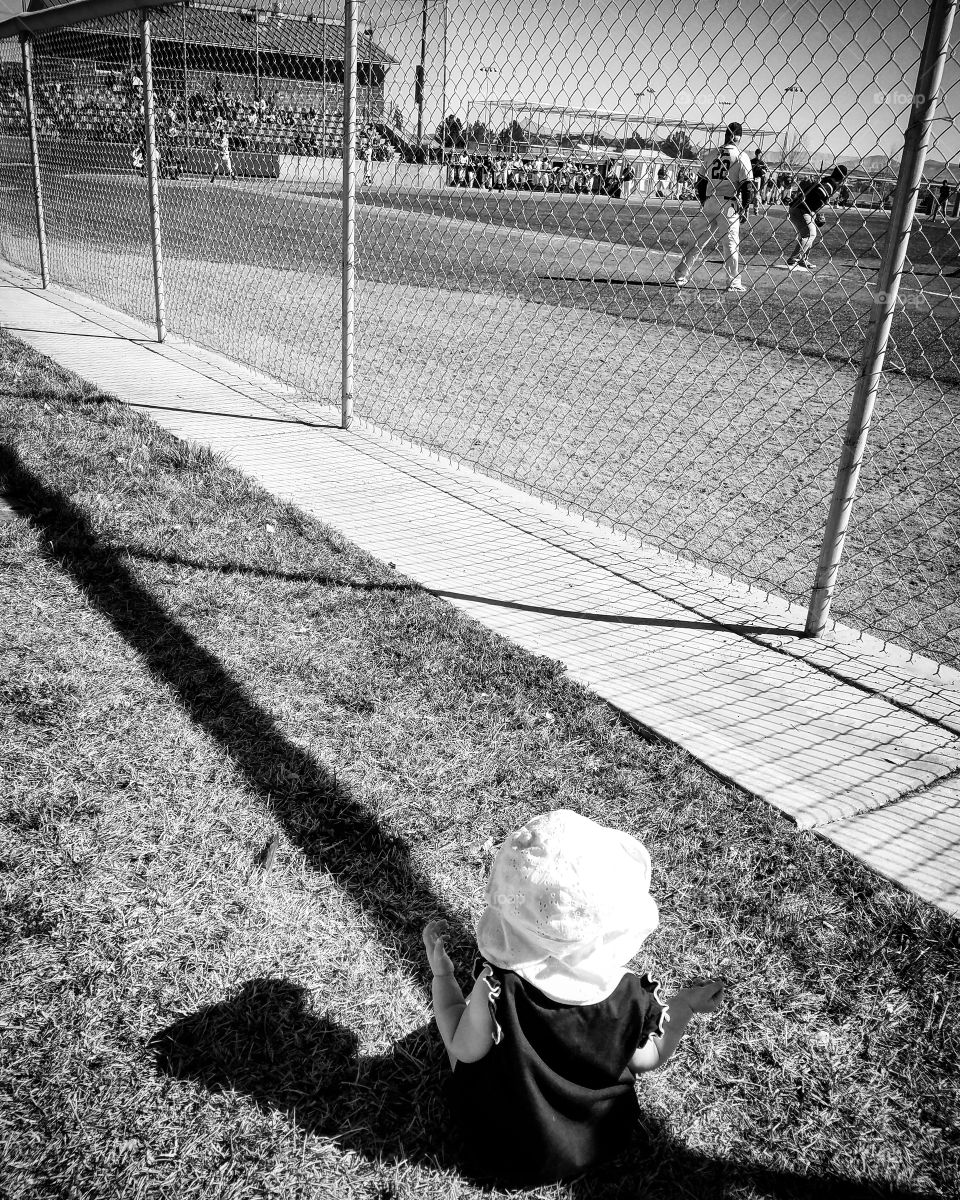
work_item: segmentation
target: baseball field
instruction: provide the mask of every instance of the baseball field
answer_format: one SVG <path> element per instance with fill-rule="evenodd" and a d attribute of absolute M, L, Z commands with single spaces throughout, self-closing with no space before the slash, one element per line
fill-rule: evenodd
<path fill-rule="evenodd" d="M 793 231 L 782 207 L 752 218 L 741 241 L 746 295 L 726 296 L 720 257 L 710 257 L 682 292 L 668 286 L 693 205 L 661 201 L 629 206 L 607 198 L 478 192 L 401 193 L 375 187 L 361 193 L 357 212 L 356 415 L 659 545 L 800 600 L 809 590 L 886 234 L 887 214 L 849 210 L 829 217 L 809 276 L 784 269 Z M 916 223 L 900 297 L 834 615 L 950 662 L 960 658 L 952 630 L 959 626 L 956 490 L 960 369 L 958 226 Z M 340 199 L 336 193 L 279 181 L 164 180 L 161 213 L 169 329 L 234 355 L 302 389 L 305 409 L 339 403 Z M 52 278 L 149 320 L 153 310 L 149 228 L 142 180 L 58 175 L 45 179 Z M 7 178 L 11 204 L 0 234 L 0 251 L 12 262 L 35 269 L 33 215 L 24 178 Z"/>

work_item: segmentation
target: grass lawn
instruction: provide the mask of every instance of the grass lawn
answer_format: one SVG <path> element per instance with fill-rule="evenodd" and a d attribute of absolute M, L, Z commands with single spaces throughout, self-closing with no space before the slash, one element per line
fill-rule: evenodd
<path fill-rule="evenodd" d="M 477 1198 L 495 1195 L 459 1175 L 443 1098 L 441 1044 L 431 1024 L 419 928 L 432 915 L 450 919 L 461 980 L 465 982 L 490 848 L 531 813 L 562 805 L 636 832 L 650 848 L 662 922 L 639 963 L 671 985 L 715 971 L 729 981 L 728 1007 L 695 1027 L 673 1063 L 641 1083 L 644 1125 L 620 1161 L 585 1181 L 540 1192 L 547 1197 L 951 1197 L 960 1186 L 960 1040 L 957 1018 L 958 925 L 709 773 L 680 750 L 630 726 L 547 661 L 495 637 L 207 454 L 182 443 L 0 333 L 0 491 L 14 510 L 0 524 L 4 638 L 0 642 L 0 970 L 0 1106 L 3 1197 L 168 1197 L 185 1200 L 261 1197 Z"/>

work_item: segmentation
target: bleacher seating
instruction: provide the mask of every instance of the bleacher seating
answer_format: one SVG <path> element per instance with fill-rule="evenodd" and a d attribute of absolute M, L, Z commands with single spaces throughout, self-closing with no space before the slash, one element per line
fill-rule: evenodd
<path fill-rule="evenodd" d="M 255 99 L 254 80 L 236 76 L 204 78 L 210 89 L 191 91 L 188 105 L 182 92 L 182 79 L 172 75 L 156 80 L 155 109 L 158 139 L 167 146 L 212 145 L 227 131 L 235 149 L 291 155 L 337 157 L 342 153 L 343 114 L 333 103 L 342 97 L 342 89 L 305 81 L 265 80 L 260 100 Z M 135 73 L 69 72 L 62 62 L 38 69 L 35 97 L 39 133 L 46 137 L 136 145 L 142 138 L 143 105 L 142 85 Z M 375 158 L 386 158 L 394 147 L 404 154 L 408 143 L 385 123 L 381 97 L 359 97 L 358 135 L 372 138 Z M 0 77 L 0 115 L 3 132 L 26 131 L 22 84 Z"/>

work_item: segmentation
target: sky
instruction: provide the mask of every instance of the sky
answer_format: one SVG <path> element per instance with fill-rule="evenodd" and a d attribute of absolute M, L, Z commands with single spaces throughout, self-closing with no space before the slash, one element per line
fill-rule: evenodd
<path fill-rule="evenodd" d="M 677 120 L 718 122 L 738 118 L 746 127 L 768 129 L 765 145 L 779 148 L 800 138 L 813 156 L 898 154 L 911 102 L 929 5 L 919 0 L 899 4 L 884 0 L 823 0 L 816 4 L 789 0 L 700 0 L 648 0 L 644 3 L 584 3 L 577 0 L 516 0 L 511 4 L 487 0 L 447 0 L 448 111 L 483 118 L 488 96 L 494 118 L 508 115 L 510 101 L 581 107 Z M 410 82 L 419 53 L 419 0 L 361 1 L 361 20 L 374 27 L 376 39 L 402 61 L 391 73 L 391 88 L 405 113 L 414 113 Z M 953 49 L 944 76 L 944 93 L 935 122 L 933 156 L 960 158 L 960 53 Z M 437 112 L 442 73 L 443 0 L 428 0 L 428 112 Z"/>
<path fill-rule="evenodd" d="M 657 119 L 716 122 L 738 119 L 748 128 L 763 128 L 768 156 L 800 142 L 813 159 L 898 154 L 911 103 L 929 6 L 925 0 L 820 0 L 819 4 L 796 0 L 617 0 L 446 0 L 447 111 L 474 121 L 489 114 L 494 127 L 505 125 L 513 104 L 555 105 L 623 113 L 626 130 L 642 126 L 651 134 Z M 372 26 L 375 40 L 398 60 L 388 74 L 387 95 L 402 109 L 407 129 L 415 127 L 414 74 L 419 57 L 423 0 L 358 0 L 360 27 Z M 954 45 L 946 67 L 930 156 L 960 161 L 960 51 Z M 428 0 L 425 130 L 433 131 L 440 119 L 442 103 L 444 0 Z M 314 11 L 342 21 L 342 4 L 283 0 L 287 12 Z M 0 12 L 20 11 L 20 0 L 0 0 Z M 573 119 L 573 130 L 589 128 L 589 119 Z"/>

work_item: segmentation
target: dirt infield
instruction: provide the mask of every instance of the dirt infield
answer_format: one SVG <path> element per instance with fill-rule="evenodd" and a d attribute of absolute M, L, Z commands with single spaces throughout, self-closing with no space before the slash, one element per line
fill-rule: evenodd
<path fill-rule="evenodd" d="M 528 297 L 661 324 L 677 324 L 741 340 L 839 362 L 858 362 L 886 235 L 887 215 L 853 209 L 831 215 L 812 254 L 816 269 L 812 275 L 794 275 L 783 270 L 796 236 L 783 206 L 772 207 L 746 224 L 741 239 L 741 257 L 749 292 L 721 314 L 712 290 L 705 298 L 692 291 L 681 309 L 662 288 L 677 260 L 658 270 L 661 257 L 678 252 L 696 205 L 665 202 L 638 207 L 603 198 L 462 192 L 437 197 L 379 191 L 364 196 L 369 207 L 406 212 L 408 222 L 462 230 L 459 260 L 468 252 L 471 275 L 488 291 L 515 291 Z M 916 219 L 891 338 L 891 358 L 910 374 L 954 383 L 960 379 L 960 225 Z M 410 281 L 405 257 L 393 254 L 366 267 L 378 277 Z M 537 252 L 520 258 L 495 253 L 509 230 L 536 242 Z M 450 286 L 465 287 L 464 280 L 439 261 L 442 252 L 431 255 L 431 266 Z M 721 282 L 721 261 L 716 254 L 699 277 L 700 283 Z M 389 215 L 380 212 L 369 219 L 386 232 L 394 227 Z M 590 248 L 569 261 L 565 248 L 571 245 Z M 382 244 L 390 247 L 397 239 L 384 237 Z M 316 199 L 335 199 L 313 192 Z"/>
<path fill-rule="evenodd" d="M 612 203 L 596 204 L 586 216 L 568 205 L 567 226 L 593 215 L 597 235 L 563 225 L 555 204 L 539 210 L 539 229 L 440 210 L 417 197 L 417 213 L 399 209 L 400 197 L 361 205 L 358 218 L 356 413 L 423 444 L 648 540 L 794 598 L 804 598 L 811 580 L 856 369 L 872 280 L 859 258 L 847 261 L 830 240 L 831 265 L 799 281 L 744 246 L 753 292 L 730 300 L 715 285 L 716 264 L 707 264 L 698 288 L 680 293 L 661 286 L 675 265 L 673 225 L 634 224 L 631 242 Z M 924 276 L 912 276 L 905 294 L 923 295 L 924 309 L 902 309 L 894 359 L 903 369 L 884 378 L 835 615 L 948 660 L 958 660 L 948 630 L 958 628 L 956 304 L 950 287 L 913 288 Z M 288 186 L 168 184 L 162 189 L 169 328 L 226 352 L 304 389 L 321 403 L 337 403 L 339 394 L 339 201 L 291 191 Z M 78 179 L 59 195 L 51 217 L 51 261 L 56 278 L 143 317 L 150 318 L 151 287 L 148 256 L 142 251 L 146 211 L 124 202 L 114 183 Z M 11 261 L 30 266 L 30 230 L 26 222 L 6 225 L 1 249 Z M 936 269 L 917 254 L 914 271 Z"/>

